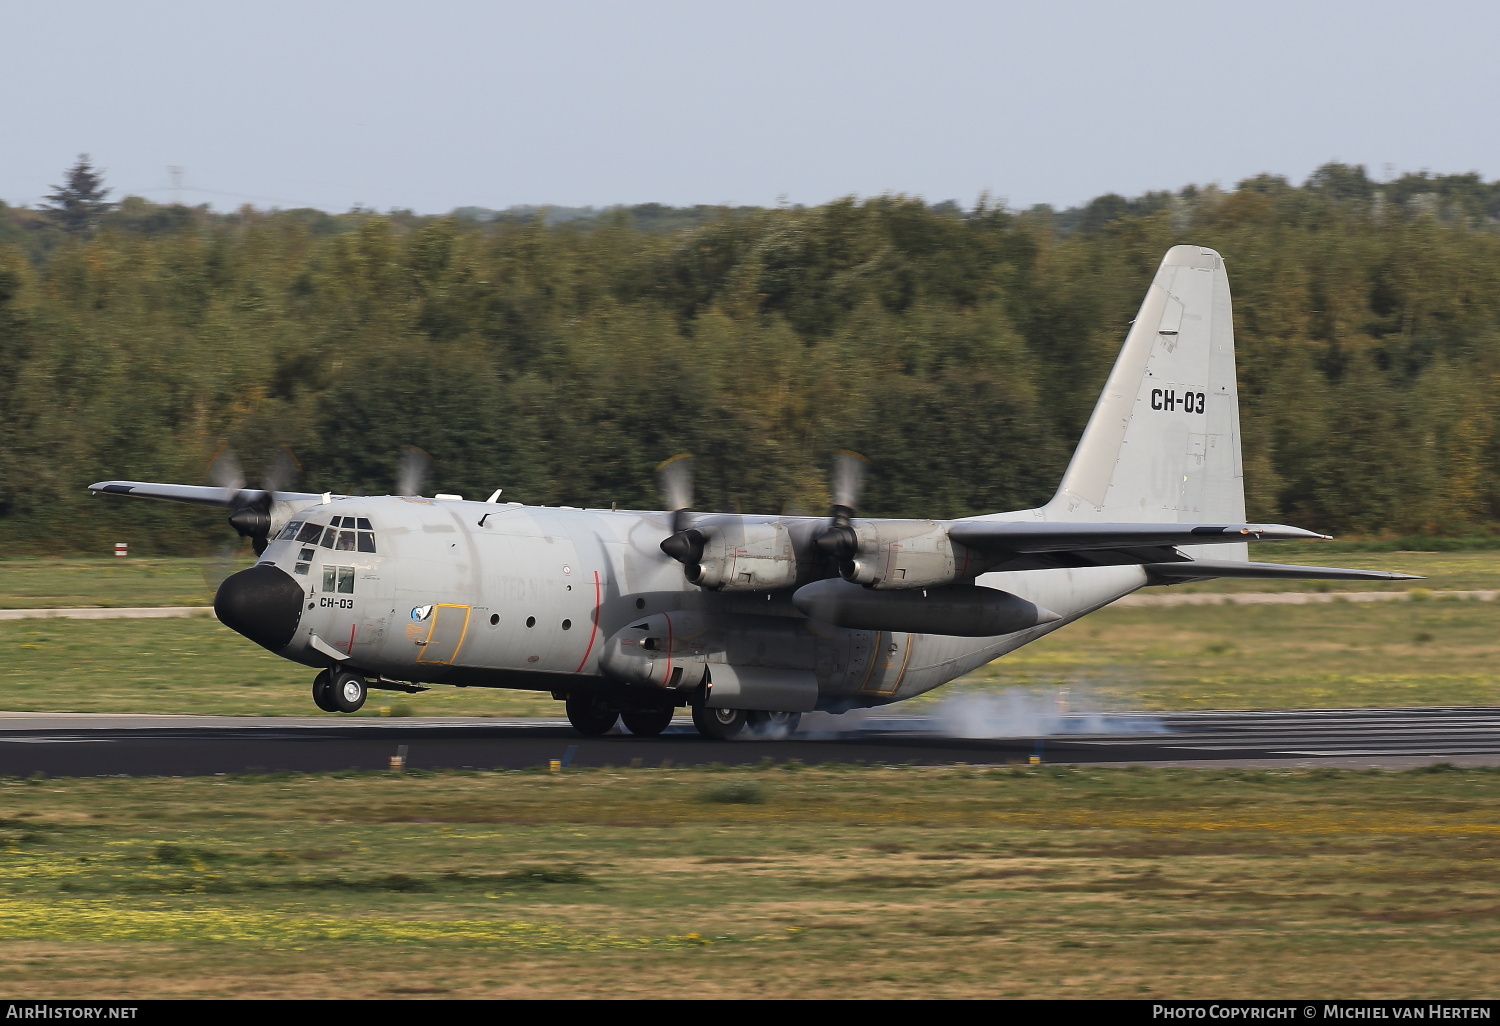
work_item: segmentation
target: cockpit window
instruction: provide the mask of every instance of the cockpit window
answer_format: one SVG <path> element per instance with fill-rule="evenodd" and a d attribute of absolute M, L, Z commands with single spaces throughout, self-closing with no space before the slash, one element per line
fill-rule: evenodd
<path fill-rule="evenodd" d="M 375 537 L 368 518 L 334 517 L 329 527 L 309 523 L 302 526 L 296 540 L 308 544 L 317 544 L 321 547 L 338 551 L 356 551 L 368 553 L 376 553 Z M 280 537 L 292 537 L 284 531 Z"/>
<path fill-rule="evenodd" d="M 277 536 L 277 540 L 286 540 L 295 538 L 299 529 L 303 526 L 303 522 L 299 521 L 292 521 L 285 525 L 281 531 Z"/>

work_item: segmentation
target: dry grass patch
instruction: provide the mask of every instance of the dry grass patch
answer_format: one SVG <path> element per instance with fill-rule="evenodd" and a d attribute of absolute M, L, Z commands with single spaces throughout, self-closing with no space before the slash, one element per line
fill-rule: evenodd
<path fill-rule="evenodd" d="M 1463 996 L 1492 992 L 1500 975 L 1479 952 L 1500 950 L 1500 905 L 1494 901 L 1500 773 L 1481 769 L 1430 773 L 820 767 L 798 771 L 589 770 L 555 776 L 525 773 L 349 774 L 268 779 L 74 780 L 0 783 L 0 973 L 12 994 L 240 996 L 1263 996 L 1318 992 L 1360 997 Z M 728 784 L 754 787 L 760 802 L 705 802 L 705 791 Z"/>

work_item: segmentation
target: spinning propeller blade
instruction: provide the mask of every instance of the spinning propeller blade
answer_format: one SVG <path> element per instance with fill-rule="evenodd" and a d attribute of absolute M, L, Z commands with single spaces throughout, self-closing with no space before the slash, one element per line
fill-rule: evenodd
<path fill-rule="evenodd" d="M 686 454 L 680 454 L 665 461 L 656 468 L 655 478 L 667 508 L 672 511 L 672 534 L 661 543 L 661 550 L 675 560 L 686 565 L 697 563 L 702 557 L 705 541 L 703 534 L 692 528 L 693 458 Z"/>
<path fill-rule="evenodd" d="M 227 443 L 222 443 L 210 464 L 207 474 L 210 483 L 225 491 L 225 503 L 232 511 L 228 519 L 239 535 L 250 539 L 256 555 L 262 554 L 267 546 L 271 524 L 270 510 L 275 500 L 274 493 L 295 484 L 301 468 L 293 455 L 284 446 L 277 452 L 266 472 L 261 488 L 249 489 L 239 460 Z"/>
<path fill-rule="evenodd" d="M 432 468 L 432 458 L 427 452 L 413 446 L 405 446 L 401 459 L 397 485 L 397 494 L 404 496 L 421 496 L 425 490 Z"/>
<path fill-rule="evenodd" d="M 835 454 L 832 478 L 832 506 L 829 524 L 816 536 L 815 545 L 825 556 L 842 560 L 852 559 L 858 549 L 858 537 L 852 525 L 852 518 L 858 506 L 869 463 L 867 458 L 853 451 L 841 450 Z"/>

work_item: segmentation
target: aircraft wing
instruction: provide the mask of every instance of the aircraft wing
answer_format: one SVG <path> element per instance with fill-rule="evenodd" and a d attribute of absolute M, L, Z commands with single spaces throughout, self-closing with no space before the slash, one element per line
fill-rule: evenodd
<path fill-rule="evenodd" d="M 105 481 L 89 485 L 89 492 L 96 494 L 118 494 L 229 508 L 235 502 L 243 491 L 217 487 L 129 481 Z M 278 492 L 271 493 L 276 502 L 317 501 L 322 497 L 318 493 Z"/>
<path fill-rule="evenodd" d="M 1144 564 L 1144 569 L 1156 578 L 1163 578 L 1170 582 L 1219 578 L 1363 580 L 1384 581 L 1421 580 L 1420 576 L 1394 572 L 1270 563 L 1204 560 L 1179 562 Z"/>
<path fill-rule="evenodd" d="M 1243 524 L 1220 525 L 1006 521 L 958 521 L 947 527 L 950 540 L 981 551 L 995 553 L 1033 554 L 1166 547 L 1258 540 L 1324 539 L 1329 536 L 1285 525 Z"/>

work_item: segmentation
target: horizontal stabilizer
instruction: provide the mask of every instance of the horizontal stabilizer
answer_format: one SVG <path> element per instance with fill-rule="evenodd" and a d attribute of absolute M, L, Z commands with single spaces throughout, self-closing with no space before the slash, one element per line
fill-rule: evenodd
<path fill-rule="evenodd" d="M 1110 523 L 967 520 L 952 523 L 947 530 L 952 541 L 985 552 L 1036 553 L 1106 549 L 1213 544 L 1260 540 L 1324 539 L 1328 536 L 1289 526 L 1256 524 L 1202 525 L 1164 523 Z"/>
<path fill-rule="evenodd" d="M 240 489 L 216 487 L 129 481 L 106 481 L 89 485 L 89 492 L 97 494 L 117 494 L 205 505 L 228 507 L 233 506 L 242 493 Z M 276 491 L 271 493 L 274 500 L 284 502 L 317 501 L 322 497 L 316 493 L 287 492 Z"/>
<path fill-rule="evenodd" d="M 1393 572 L 1344 568 L 1306 566 L 1286 564 L 1203 560 L 1197 561 L 1145 564 L 1144 569 L 1155 578 L 1164 578 L 1173 581 L 1224 578 L 1263 579 L 1311 579 L 1388 581 L 1423 580 L 1420 576 Z"/>

